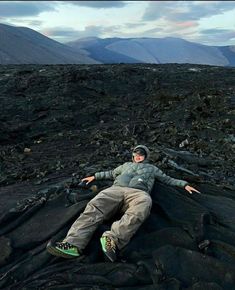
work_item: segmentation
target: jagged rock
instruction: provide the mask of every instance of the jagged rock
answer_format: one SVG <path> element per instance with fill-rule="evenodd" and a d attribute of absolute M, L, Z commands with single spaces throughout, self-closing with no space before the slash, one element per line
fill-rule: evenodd
<path fill-rule="evenodd" d="M 235 84 L 235 69 L 197 65 L 152 65 L 146 64 L 121 65 L 12 66 L 0 66 L 0 91 L 2 104 L 0 108 L 0 227 L 0 246 L 1 250 L 0 289 L 35 289 L 166 290 L 202 290 L 235 289 L 235 230 L 234 129 L 233 124 Z M 118 214 L 98 228 L 81 258 L 69 261 L 49 255 L 45 250 L 47 242 L 61 240 L 91 198 L 101 190 L 111 185 L 111 181 L 93 183 L 93 188 L 80 189 L 79 180 L 100 170 L 109 170 L 131 159 L 130 149 L 142 142 L 151 149 L 151 161 L 172 177 L 186 179 L 202 193 L 190 195 L 183 189 L 169 187 L 157 181 L 152 191 L 153 207 L 150 215 L 127 246 L 120 253 L 118 262 L 113 264 L 106 262 L 100 247 L 99 238 L 115 219 L 120 218 Z"/>
<path fill-rule="evenodd" d="M 11 243 L 10 239 L 7 238 L 3 236 L 1 236 L 0 239 L 1 256 L 0 257 L 0 265 L 5 264 L 11 253 L 12 252 Z"/>

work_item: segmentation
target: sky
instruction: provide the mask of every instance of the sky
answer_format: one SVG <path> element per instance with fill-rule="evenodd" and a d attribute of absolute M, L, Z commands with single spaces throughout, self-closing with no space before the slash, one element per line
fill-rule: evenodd
<path fill-rule="evenodd" d="M 196 42 L 208 45 L 216 45 L 220 46 L 229 45 L 235 45 L 235 1 L 0 1 L 0 23 L 16 26 L 22 26 L 31 28 L 57 41 L 64 43 L 86 37 L 95 37 L 104 38 L 117 37 L 126 38 L 149 37 L 159 38 L 168 37 L 178 37 L 192 42 Z"/>

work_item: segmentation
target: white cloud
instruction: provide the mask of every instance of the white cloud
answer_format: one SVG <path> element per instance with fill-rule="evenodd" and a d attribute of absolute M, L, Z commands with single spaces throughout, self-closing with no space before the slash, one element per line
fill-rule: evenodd
<path fill-rule="evenodd" d="M 143 20 L 148 21 L 153 21 L 158 19 L 163 18 L 170 21 L 191 21 L 195 20 L 199 21 L 202 18 L 206 17 L 210 17 L 214 15 L 219 15 L 231 10 L 235 8 L 234 1 L 224 1 L 152 1 L 148 6 L 145 11 L 143 15 Z"/>
<path fill-rule="evenodd" d="M 94 36 L 103 38 L 108 37 L 175 37 L 180 37 L 190 41 L 206 43 L 213 45 L 224 41 L 224 45 L 231 44 L 234 38 L 231 30 L 235 27 L 234 12 L 235 6 L 233 1 L 123 1 L 15 1 L 2 1 L 0 4 L 0 21 L 9 25 L 26 26 L 37 31 L 44 33 L 48 36 L 58 41 L 64 42 L 86 37 Z"/>

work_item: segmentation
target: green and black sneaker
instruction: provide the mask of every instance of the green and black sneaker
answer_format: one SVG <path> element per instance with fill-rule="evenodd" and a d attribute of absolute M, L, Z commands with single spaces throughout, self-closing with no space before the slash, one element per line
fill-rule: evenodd
<path fill-rule="evenodd" d="M 47 251 L 51 254 L 55 256 L 67 258 L 75 258 L 81 256 L 81 254 L 76 246 L 74 246 L 67 242 L 63 241 L 61 242 L 56 242 L 55 245 L 53 245 L 50 243 L 48 243 L 47 247 Z"/>
<path fill-rule="evenodd" d="M 112 262 L 116 261 L 117 257 L 117 252 L 115 242 L 110 237 L 106 236 L 102 236 L 100 239 L 101 245 L 102 245 L 102 249 L 105 254 L 111 262 Z"/>

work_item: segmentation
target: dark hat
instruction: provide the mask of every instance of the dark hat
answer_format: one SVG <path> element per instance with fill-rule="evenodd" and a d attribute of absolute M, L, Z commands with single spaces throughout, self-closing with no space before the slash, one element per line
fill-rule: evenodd
<path fill-rule="evenodd" d="M 133 153 L 140 153 L 140 155 L 144 155 L 146 160 L 147 159 L 148 159 L 150 155 L 150 150 L 144 145 L 138 145 L 133 149 Z"/>

